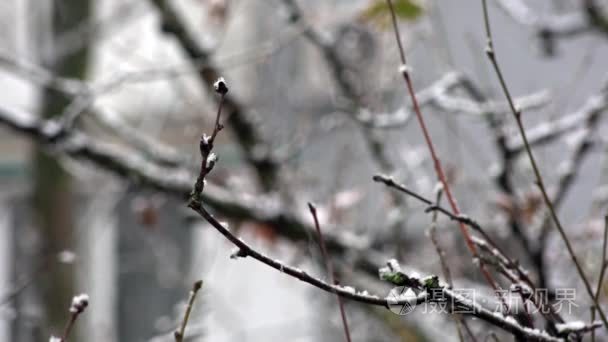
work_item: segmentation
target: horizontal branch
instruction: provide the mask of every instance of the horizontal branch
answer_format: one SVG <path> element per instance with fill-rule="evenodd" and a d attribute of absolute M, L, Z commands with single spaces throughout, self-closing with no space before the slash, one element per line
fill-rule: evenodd
<path fill-rule="evenodd" d="M 575 12 L 557 15 L 549 15 L 537 13 L 526 4 L 524 0 L 497 0 L 496 2 L 502 10 L 517 22 L 522 25 L 530 27 L 540 32 L 547 32 L 553 35 L 562 36 L 571 36 L 585 31 L 590 28 L 583 12 Z"/>
<path fill-rule="evenodd" d="M 243 258 L 250 257 L 276 270 L 340 297 L 350 299 L 364 303 L 384 306 L 388 308 L 392 305 L 407 305 L 411 306 L 426 301 L 441 301 L 445 298 L 450 299 L 453 307 L 467 307 L 472 314 L 482 319 L 506 330 L 517 336 L 540 341 L 557 341 L 545 332 L 523 327 L 512 318 L 503 316 L 500 312 L 494 313 L 440 285 L 436 276 L 422 278 L 410 277 L 401 272 L 397 262 L 393 260 L 388 262 L 388 268 L 379 268 L 379 275 L 382 280 L 400 279 L 408 281 L 404 285 L 415 288 L 422 291 L 413 298 L 401 297 L 394 299 L 389 297 L 383 298 L 373 295 L 369 295 L 366 291 L 358 292 L 353 288 L 330 284 L 299 269 L 285 264 L 260 252 L 235 235 L 223 224 L 214 218 L 204 207 L 202 201 L 202 193 L 205 189 L 206 177 L 215 167 L 216 155 L 212 152 L 216 135 L 223 127 L 220 123 L 220 116 L 225 95 L 229 91 L 221 77 L 215 84 L 215 91 L 222 96 L 219 104 L 215 126 L 211 137 L 205 134 L 201 137 L 200 150 L 202 159 L 200 171 L 188 201 L 188 207 L 195 211 L 228 240 L 238 248 L 230 258 Z M 315 209 L 311 204 L 310 208 L 320 237 L 321 236 Z M 442 294 L 439 299 L 435 296 L 437 292 L 432 290 L 439 290 Z M 328 258 L 323 244 L 322 246 L 324 257 Z"/>
<path fill-rule="evenodd" d="M 373 176 L 373 180 L 400 191 L 414 198 L 428 206 L 426 210 L 427 212 L 431 211 L 435 211 L 439 212 L 443 214 L 452 220 L 456 221 L 463 224 L 467 225 L 476 231 L 482 231 L 480 224 L 465 215 L 458 215 L 454 214 L 450 211 L 438 205 L 436 205 L 430 200 L 424 197 L 417 193 L 410 190 L 403 185 L 396 182 L 390 177 L 378 174 Z"/>
<path fill-rule="evenodd" d="M 492 101 L 480 102 L 467 98 L 454 96 L 445 93 L 435 95 L 433 103 L 443 110 L 450 112 L 459 112 L 470 115 L 477 116 L 484 115 L 492 113 L 492 115 L 508 113 L 510 109 L 507 102 Z M 542 90 L 531 94 L 519 97 L 514 99 L 518 107 L 527 110 L 531 110 L 540 108 L 550 103 L 551 99 L 550 92 L 546 90 Z"/>
<path fill-rule="evenodd" d="M 595 120 L 599 116 L 608 109 L 608 89 L 603 91 L 588 98 L 586 102 L 575 112 L 561 117 L 553 121 L 545 122 L 527 130 L 528 141 L 531 146 L 535 146 L 548 143 L 579 127 L 583 126 L 588 122 Z M 507 139 L 507 145 L 511 153 L 520 153 L 526 149 L 520 134 L 516 134 Z"/>
<path fill-rule="evenodd" d="M 274 269 L 329 293 L 348 299 L 363 303 L 386 307 L 404 305 L 416 305 L 426 302 L 440 302 L 445 299 L 463 311 L 518 336 L 524 337 L 530 340 L 551 342 L 563 340 L 551 336 L 545 332 L 524 327 L 519 324 L 514 320 L 504 316 L 498 312 L 493 312 L 443 286 L 439 287 L 442 300 L 437 300 L 427 292 L 421 292 L 415 299 L 407 298 L 392 299 L 388 298 L 381 298 L 375 295 L 369 295 L 366 291 L 358 292 L 351 287 L 330 284 L 309 274 L 305 271 L 287 265 L 278 260 L 271 258 L 256 250 L 244 241 L 236 236 L 209 213 L 202 205 L 191 202 L 190 207 L 198 213 L 222 235 L 236 246 L 238 250 L 234 255 L 240 257 L 250 257 Z M 409 277 L 410 280 L 417 280 L 420 284 L 423 280 L 413 277 Z"/>
<path fill-rule="evenodd" d="M 349 79 L 345 77 L 348 68 L 339 57 L 339 52 L 334 44 L 324 32 L 319 32 L 306 22 L 301 9 L 295 0 L 282 0 L 289 14 L 289 22 L 294 25 L 302 26 L 303 36 L 321 52 L 341 91 L 350 103 L 345 109 L 349 111 L 355 110 L 355 119 L 364 125 L 376 128 L 395 128 L 405 125 L 412 117 L 411 106 L 407 106 L 390 113 L 373 113 L 366 109 L 361 109 L 360 97 Z M 447 94 L 451 89 L 462 85 L 465 80 L 464 75 L 458 72 L 448 72 L 428 87 L 416 93 L 420 105 L 435 104 L 448 111 L 460 111 L 474 115 L 479 115 L 489 111 L 507 112 L 508 108 L 507 104 L 489 102 L 485 103 L 478 103 L 469 99 L 452 96 Z M 540 92 L 530 96 L 519 99 L 522 106 L 532 108 L 546 104 L 549 98 L 547 92 Z"/>
<path fill-rule="evenodd" d="M 471 237 L 473 243 L 483 251 L 487 252 L 494 257 L 497 261 L 501 271 L 514 283 L 524 283 L 532 290 L 537 288 L 529 277 L 529 272 L 522 267 L 519 263 L 509 258 L 505 253 L 484 230 L 479 223 L 465 215 L 456 215 L 451 212 L 419 194 L 408 189 L 403 185 L 396 183 L 392 178 L 380 175 L 374 175 L 373 180 L 384 184 L 389 187 L 396 189 L 412 197 L 423 203 L 428 205 L 426 212 L 432 211 L 435 213 L 441 213 L 451 219 L 467 225 L 482 236 L 484 239 L 474 236 Z M 549 321 L 556 321 L 561 324 L 564 320 L 556 313 L 552 311 L 546 316 Z M 537 300 L 533 300 L 534 304 L 542 308 L 543 304 Z"/>
<path fill-rule="evenodd" d="M 366 125 L 376 128 L 397 128 L 406 125 L 412 117 L 411 106 L 405 106 L 391 113 L 372 113 L 365 109 L 359 110 L 356 116 L 357 120 Z M 445 74 L 426 88 L 420 91 L 416 95 L 421 106 L 427 105 L 435 103 L 439 103 L 439 98 L 454 88 L 461 85 L 465 78 L 463 74 L 455 71 L 445 73 Z"/>
<path fill-rule="evenodd" d="M 7 108 L 0 105 L 0 123 L 59 154 L 95 165 L 98 170 L 106 171 L 139 185 L 149 187 L 180 198 L 186 198 L 192 189 L 191 180 L 196 174 L 184 167 L 167 167 L 151 161 L 136 151 L 117 145 L 105 142 L 74 129 L 68 135 L 62 135 L 61 125 L 54 121 L 38 119 L 34 114 Z M 315 231 L 309 221 L 290 211 L 273 195 L 255 195 L 232 192 L 208 182 L 202 200 L 226 216 L 268 224 L 281 236 L 291 241 L 306 241 Z M 368 248 L 368 243 L 362 239 L 358 239 L 349 234 L 333 234 L 329 230 L 324 237 L 329 251 L 339 255 L 349 250 L 363 250 Z"/>

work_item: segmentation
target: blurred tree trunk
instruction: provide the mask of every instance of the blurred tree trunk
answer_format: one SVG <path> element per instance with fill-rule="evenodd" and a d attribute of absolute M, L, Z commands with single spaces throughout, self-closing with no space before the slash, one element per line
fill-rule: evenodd
<path fill-rule="evenodd" d="M 33 201 L 36 223 L 39 229 L 42 242 L 42 258 L 51 258 L 39 262 L 46 263 L 52 268 L 42 279 L 40 288 L 46 319 L 44 331 L 49 331 L 58 335 L 68 318 L 68 309 L 74 290 L 75 278 L 72 265 L 58 264 L 55 261 L 57 253 L 65 249 L 74 250 L 74 197 L 71 178 L 55 158 L 44 150 L 36 148 L 33 155 Z M 51 30 L 48 41 L 42 41 L 42 64 L 55 74 L 66 77 L 77 78 L 85 78 L 88 57 L 87 36 L 76 35 L 83 43 L 69 52 L 61 51 L 64 46 L 63 42 L 68 32 L 79 31 L 84 34 L 90 17 L 91 0 L 53 0 L 51 14 Z M 61 114 L 69 103 L 69 99 L 59 93 L 49 90 L 42 94 L 40 117 L 50 118 Z M 46 32 L 37 32 L 42 36 Z"/>

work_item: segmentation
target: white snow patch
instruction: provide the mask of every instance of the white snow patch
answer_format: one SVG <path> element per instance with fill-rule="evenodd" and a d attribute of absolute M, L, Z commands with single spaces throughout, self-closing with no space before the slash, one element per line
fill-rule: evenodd
<path fill-rule="evenodd" d="M 581 321 L 571 321 L 573 322 L 569 322 L 560 324 L 556 324 L 556 328 L 559 334 L 564 334 L 570 332 L 581 330 L 583 330 L 586 326 L 585 322 Z"/>
<path fill-rule="evenodd" d="M 340 288 L 346 292 L 353 294 L 357 293 L 356 292 L 355 288 L 350 286 L 343 286 Z"/>

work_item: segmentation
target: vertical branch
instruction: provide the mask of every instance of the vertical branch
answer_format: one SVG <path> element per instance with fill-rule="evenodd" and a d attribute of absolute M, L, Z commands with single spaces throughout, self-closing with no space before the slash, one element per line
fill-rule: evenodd
<path fill-rule="evenodd" d="M 482 0 L 483 13 L 485 30 L 487 38 L 487 45 L 485 51 L 493 67 L 515 120 L 524 144 L 525 149 L 531 163 L 538 187 L 539 187 L 544 201 L 563 241 L 580 277 L 584 284 L 586 290 L 597 310 L 605 327 L 608 328 L 608 321 L 596 298 L 590 284 L 578 259 L 562 224 L 550 199 L 538 166 L 532 152 L 521 118 L 521 111 L 516 108 L 511 95 L 506 85 L 504 77 L 497 61 L 494 49 L 487 5 L 487 0 Z"/>
<path fill-rule="evenodd" d="M 246 112 L 245 105 L 235 98 L 226 98 L 223 104 L 224 109 L 227 114 L 231 127 L 236 132 L 234 136 L 236 141 L 244 151 L 247 160 L 257 173 L 258 179 L 264 191 L 269 191 L 275 188 L 278 180 L 279 165 L 270 153 L 261 155 L 255 151 L 260 146 L 268 146 L 254 120 Z M 211 62 L 211 53 L 201 46 L 197 41 L 196 37 L 191 33 L 175 8 L 174 1 L 164 0 L 149 0 L 157 8 L 161 17 L 161 28 L 163 32 L 172 35 L 177 41 L 190 59 L 200 65 L 204 65 L 198 69 L 198 75 L 205 90 L 213 90 L 208 87 L 219 78 L 221 71 Z"/>
<path fill-rule="evenodd" d="M 608 216 L 604 216 L 604 228 L 603 239 L 602 252 L 601 267 L 595 294 L 595 298 L 598 303 L 600 299 L 601 291 L 602 286 L 608 264 L 607 258 L 608 248 Z M 591 322 L 595 321 L 597 305 L 593 305 L 591 308 Z M 592 341 L 595 341 L 595 331 L 591 331 Z"/>
<path fill-rule="evenodd" d="M 400 71 L 404 79 L 414 110 L 417 119 L 433 161 L 435 170 L 438 177 L 444 188 L 445 193 L 453 213 L 458 216 L 461 215 L 460 211 L 453 196 L 439 159 L 435 151 L 434 145 L 431 138 L 422 115 L 418 101 L 414 91 L 413 84 L 409 73 L 410 69 L 407 64 L 404 49 L 401 42 L 401 38 L 397 22 L 395 11 L 392 0 L 387 0 L 391 15 L 393 27 L 402 65 L 401 64 Z M 470 234 L 465 224 L 461 222 L 458 222 L 460 230 L 465 240 L 467 247 L 471 253 L 475 260 L 481 260 L 478 256 L 478 252 L 473 242 Z M 488 283 L 497 294 L 498 292 L 498 285 L 485 266 L 483 262 L 479 262 L 479 267 L 482 274 Z M 505 308 L 508 307 L 501 296 L 499 296 Z"/>
<path fill-rule="evenodd" d="M 438 211 L 433 211 L 431 224 L 428 233 L 429 237 L 434 246 L 440 260 L 441 265 L 443 274 L 450 288 L 453 286 L 452 281 L 451 273 L 449 267 L 445 258 L 445 253 L 442 249 L 439 243 L 436 232 L 437 229 Z M 442 190 L 440 187 L 436 193 L 436 198 L 435 205 L 439 207 L 442 195 Z"/>
<path fill-rule="evenodd" d="M 356 88 L 351 80 L 346 77 L 345 71 L 347 67 L 341 59 L 338 52 L 332 43 L 327 40 L 323 35 L 314 30 L 312 26 L 304 21 L 302 12 L 296 1 L 292 0 L 283 0 L 290 13 L 290 21 L 293 23 L 300 23 L 304 28 L 303 34 L 324 56 L 335 81 L 341 91 L 348 101 L 350 110 L 363 135 L 365 144 L 370 156 L 373 160 L 384 173 L 392 173 L 396 167 L 390 158 L 385 145 L 381 140 L 374 132 L 374 127 L 359 120 L 355 114 L 363 104 L 360 92 Z M 391 224 L 390 230 L 394 233 L 394 237 L 397 244 L 397 257 L 401 254 L 402 231 L 403 217 Z M 391 201 L 395 208 L 401 208 L 406 204 L 403 197 L 390 193 Z"/>
<path fill-rule="evenodd" d="M 438 211 L 434 211 L 432 215 L 432 219 L 431 224 L 428 231 L 428 235 L 434 246 L 439 258 L 441 265 L 443 275 L 447 282 L 450 289 L 453 287 L 452 279 L 450 270 L 446 260 L 445 259 L 445 253 L 441 247 L 438 240 L 436 232 L 437 229 Z M 460 342 L 464 342 L 464 337 L 462 331 L 462 327 L 465 323 L 460 314 L 455 313 L 453 316 L 456 325 L 458 337 Z M 441 200 L 442 194 L 442 190 L 439 186 L 436 193 L 436 198 L 435 205 L 439 206 Z"/>
<path fill-rule="evenodd" d="M 318 236 L 319 243 L 323 258 L 326 264 L 327 271 L 329 275 L 329 279 L 332 285 L 336 285 L 337 283 L 334 276 L 333 267 L 330 259 L 324 242 L 317 215 L 316 210 L 312 203 L 308 203 L 309 208 L 314 220 L 315 227 L 317 232 Z M 336 295 L 339 306 L 342 321 L 346 340 L 347 342 L 351 342 L 350 333 L 346 316 L 343 303 L 341 298 L 338 294 L 333 291 Z"/>
<path fill-rule="evenodd" d="M 198 292 L 202 288 L 203 282 L 202 280 L 199 280 L 194 283 L 191 291 L 190 292 L 188 303 L 179 330 L 174 331 L 174 337 L 176 342 L 180 342 L 184 341 L 185 331 L 193 306 L 194 302 Z"/>
<path fill-rule="evenodd" d="M 205 177 L 213 168 L 217 160 L 217 156 L 212 151 L 214 142 L 217 135 L 223 128 L 223 126 L 220 122 L 220 118 L 225 100 L 225 97 L 229 89 L 223 77 L 219 77 L 213 84 L 216 93 L 220 94 L 220 98 L 214 128 L 210 137 L 203 133 L 199 145 L 202 158 L 201 165 L 201 169 L 193 190 L 191 194 L 191 201 L 200 202 L 200 196 L 204 188 L 205 182 Z"/>
<path fill-rule="evenodd" d="M 603 240 L 602 251 L 601 268 L 596 290 L 595 294 L 596 296 L 596 300 L 599 301 L 603 280 L 605 276 L 606 269 L 608 265 L 607 256 L 608 250 L 608 216 L 605 216 L 604 221 L 604 229 Z"/>
<path fill-rule="evenodd" d="M 591 116 L 587 118 L 584 136 L 576 142 L 570 157 L 564 162 L 567 167 L 567 171 L 561 174 L 556 183 L 556 189 L 551 202 L 555 210 L 559 210 L 560 206 L 564 201 L 568 189 L 572 187 L 577 174 L 582 166 L 582 159 L 591 149 L 592 145 L 590 137 L 597 123 L 597 116 Z M 540 230 L 538 237 L 538 245 L 534 253 L 533 262 L 541 267 L 542 272 L 539 272 L 540 287 L 546 287 L 546 273 L 542 267 L 545 263 L 545 251 L 547 246 L 549 235 L 552 225 L 552 219 L 550 215 L 545 215 L 537 229 L 530 229 L 533 231 Z"/>
<path fill-rule="evenodd" d="M 496 147 L 502 160 L 502 166 L 495 180 L 496 184 L 504 193 L 508 195 L 512 202 L 516 213 L 519 211 L 519 206 L 515 198 L 514 188 L 510 176 L 512 170 L 514 157 L 517 155 L 509 147 L 507 143 L 507 138 L 502 128 L 504 120 L 498 113 L 492 112 L 483 115 L 492 133 Z M 532 246 L 515 214 L 508 215 L 509 225 L 513 234 L 520 240 L 523 248 L 530 260 L 535 260 Z M 481 103 L 487 101 L 486 96 L 468 79 L 464 79 L 462 83 L 464 88 L 474 100 Z M 534 266 L 541 279 L 544 279 L 542 266 L 535 262 Z"/>
<path fill-rule="evenodd" d="M 593 306 L 591 306 L 591 322 L 594 322 L 596 318 L 596 314 L 595 307 Z M 591 342 L 596 342 L 595 335 L 595 330 L 592 330 L 591 333 Z"/>

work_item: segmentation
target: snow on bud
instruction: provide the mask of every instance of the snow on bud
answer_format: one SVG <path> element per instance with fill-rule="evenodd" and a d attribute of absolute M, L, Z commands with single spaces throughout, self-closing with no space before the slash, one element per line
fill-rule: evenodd
<path fill-rule="evenodd" d="M 442 182 L 437 182 L 435 186 L 433 191 L 436 197 L 440 192 L 442 192 L 444 190 L 444 186 Z"/>
<path fill-rule="evenodd" d="M 217 161 L 217 159 L 218 159 L 216 154 L 212 152 L 209 156 L 207 160 L 207 165 L 205 166 L 209 169 L 212 169 Z"/>
<path fill-rule="evenodd" d="M 401 64 L 399 67 L 399 72 L 402 74 L 408 74 L 412 72 L 412 68 L 406 64 Z"/>
<path fill-rule="evenodd" d="M 204 156 L 209 153 L 211 148 L 210 143 L 210 136 L 203 134 L 200 140 L 199 144 L 199 148 L 202 155 Z"/>
<path fill-rule="evenodd" d="M 390 270 L 395 271 L 401 271 L 401 268 L 397 260 L 395 259 L 390 259 L 389 261 L 388 259 L 387 265 L 389 266 Z"/>
<path fill-rule="evenodd" d="M 238 247 L 235 247 L 232 251 L 230 255 L 230 259 L 232 259 L 243 258 L 247 256 L 247 253 L 242 249 Z"/>
<path fill-rule="evenodd" d="M 224 95 L 228 92 L 228 88 L 225 80 L 223 77 L 219 77 L 213 85 L 213 86 L 215 90 L 218 94 Z"/>
<path fill-rule="evenodd" d="M 89 296 L 84 293 L 73 297 L 71 305 L 69 311 L 74 314 L 78 313 L 82 313 L 87 306 L 88 306 L 89 300 Z"/>

